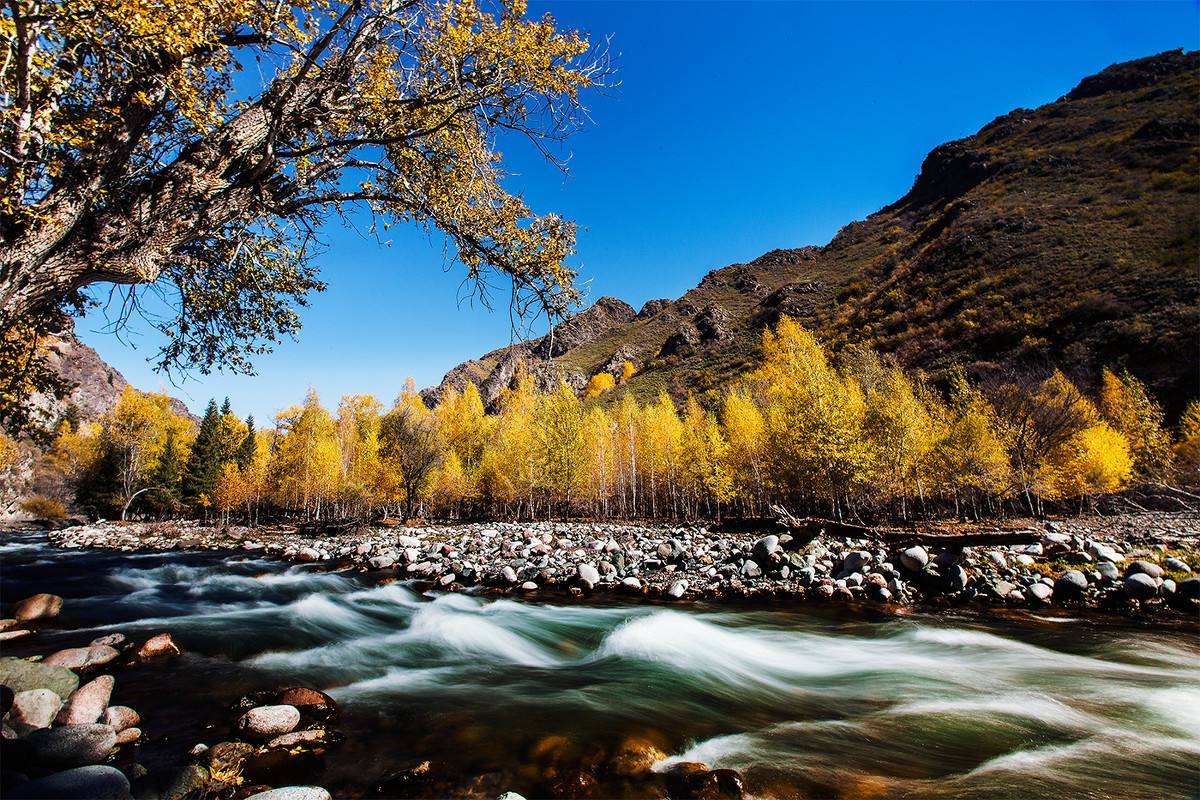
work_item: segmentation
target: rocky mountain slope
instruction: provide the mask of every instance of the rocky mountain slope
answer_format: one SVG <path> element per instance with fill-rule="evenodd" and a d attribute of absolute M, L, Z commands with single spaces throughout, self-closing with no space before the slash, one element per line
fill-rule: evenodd
<path fill-rule="evenodd" d="M 558 328 L 552 351 L 547 338 L 495 351 L 451 370 L 441 386 L 477 381 L 490 399 L 510 380 L 518 361 L 525 359 L 546 384 L 562 373 L 576 387 L 600 370 L 617 370 L 627 358 L 640 368 L 629 387 L 642 397 L 666 388 L 676 394 L 710 389 L 735 377 L 755 360 L 761 329 L 785 313 L 798 318 L 835 349 L 864 342 L 937 376 L 957 364 L 980 376 L 1003 368 L 1057 365 L 1088 375 L 1105 365 L 1130 368 L 1176 410 L 1198 390 L 1200 310 L 1200 54 L 1175 51 L 1113 66 L 1084 80 L 1063 98 L 1034 110 L 1018 109 L 997 118 L 972 136 L 942 145 L 929 153 L 910 191 L 898 201 L 842 229 L 826 246 L 772 251 L 750 262 L 716 269 L 678 300 L 653 300 L 637 313 L 620 301 L 606 297 Z M 440 386 L 425 395 L 436 400 Z"/>

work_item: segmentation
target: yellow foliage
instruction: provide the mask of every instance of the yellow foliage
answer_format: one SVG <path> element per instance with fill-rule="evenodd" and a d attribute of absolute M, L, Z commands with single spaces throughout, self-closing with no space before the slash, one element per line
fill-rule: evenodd
<path fill-rule="evenodd" d="M 1126 486 L 1132 474 L 1133 463 L 1129 447 L 1124 437 L 1105 422 L 1097 422 L 1075 435 L 1072 439 L 1056 450 L 1037 474 L 1037 486 L 1039 494 L 1048 499 L 1061 499 L 1116 492 Z"/>
<path fill-rule="evenodd" d="M 1119 377 L 1106 368 L 1103 373 L 1099 404 L 1101 413 L 1107 422 L 1126 438 L 1134 460 L 1134 475 L 1142 479 L 1161 480 L 1170 474 L 1172 454 L 1170 437 L 1164 426 L 1164 416 L 1161 408 L 1149 395 L 1142 383 L 1127 373 Z"/>
<path fill-rule="evenodd" d="M 616 382 L 614 376 L 607 372 L 601 372 L 592 376 L 589 380 L 584 393 L 584 397 L 589 399 L 597 397 L 606 392 L 614 388 Z"/>

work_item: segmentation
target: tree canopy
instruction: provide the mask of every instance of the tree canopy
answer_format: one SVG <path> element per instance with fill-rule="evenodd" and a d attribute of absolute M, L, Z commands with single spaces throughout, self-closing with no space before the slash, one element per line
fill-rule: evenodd
<path fill-rule="evenodd" d="M 35 355 L 38 343 L 90 285 L 106 283 L 129 287 L 119 321 L 140 307 L 137 287 L 155 287 L 170 311 L 150 319 L 168 338 L 157 359 L 160 368 L 252 370 L 252 358 L 299 328 L 298 307 L 323 286 L 313 262 L 323 224 L 363 207 L 369 232 L 378 234 L 394 223 L 413 223 L 444 231 L 471 285 L 485 296 L 492 275 L 509 278 L 513 308 L 561 314 L 576 300 L 575 274 L 566 261 L 573 251 L 575 227 L 556 214 L 538 214 L 507 188 L 497 137 L 523 136 L 549 158 L 581 121 L 580 92 L 601 82 L 609 70 L 606 54 L 579 32 L 559 30 L 551 16 L 527 19 L 525 0 L 294 0 L 276 3 L 259 0 L 21 0 L 5 5 L 0 20 L 4 50 L 0 142 L 0 351 L 4 376 L 25 375 L 19 388 L 1 393 L 5 422 L 19 421 L 18 399 L 51 384 Z"/>

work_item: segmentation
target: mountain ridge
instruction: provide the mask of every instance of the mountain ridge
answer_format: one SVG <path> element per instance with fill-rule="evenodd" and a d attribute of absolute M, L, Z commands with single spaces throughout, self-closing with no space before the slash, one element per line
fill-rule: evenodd
<path fill-rule="evenodd" d="M 523 358 L 543 385 L 561 376 L 578 389 L 597 371 L 617 371 L 626 359 L 639 368 L 629 388 L 642 398 L 665 388 L 676 396 L 715 388 L 752 364 L 761 330 L 785 313 L 798 318 L 836 351 L 854 344 L 869 344 L 937 377 L 959 366 L 980 377 L 1005 369 L 1056 366 L 1093 374 L 1102 366 L 1128 367 L 1175 410 L 1197 393 L 1196 370 L 1200 355 L 1194 331 L 1200 328 L 1195 255 L 1200 248 L 1200 53 L 1177 50 L 1117 64 L 1082 79 L 1068 94 L 1036 109 L 1019 108 L 997 117 L 973 135 L 945 143 L 929 151 L 908 193 L 868 217 L 845 225 L 826 245 L 772 250 L 751 261 L 710 270 L 695 287 L 676 300 L 651 300 L 635 315 L 609 313 L 616 299 L 606 298 L 559 325 L 559 331 L 583 317 L 582 333 L 548 357 L 527 342 L 510 345 L 453 368 L 441 384 L 423 393 L 433 402 L 446 386 L 486 382 L 485 401 L 492 403 Z"/>

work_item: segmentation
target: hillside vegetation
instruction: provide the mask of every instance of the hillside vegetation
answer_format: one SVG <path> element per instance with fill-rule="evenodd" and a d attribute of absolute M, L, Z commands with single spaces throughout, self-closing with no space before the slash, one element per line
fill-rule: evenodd
<path fill-rule="evenodd" d="M 761 331 L 787 313 L 809 329 L 834 352 L 863 343 L 943 380 L 957 364 L 977 379 L 1011 368 L 1063 368 L 1086 383 L 1098 381 L 1102 366 L 1127 369 L 1163 401 L 1172 417 L 1197 393 L 1200 317 L 1196 258 L 1200 242 L 1200 54 L 1175 51 L 1113 66 L 1084 80 L 1064 98 L 1034 110 L 1018 109 L 996 119 L 974 135 L 932 150 L 908 194 L 864 220 L 846 225 L 826 246 L 774 251 L 712 272 L 677 301 L 651 301 L 638 313 L 609 297 L 579 315 L 586 323 L 550 355 L 543 340 L 505 348 L 456 368 L 426 399 L 471 380 L 486 386 L 485 401 L 492 403 L 511 382 L 517 360 L 529 361 L 550 387 L 560 373 L 579 389 L 598 371 L 618 372 L 627 359 L 639 369 L 629 388 L 645 400 L 666 389 L 680 400 L 690 391 L 704 392 L 735 379 L 758 360 Z"/>

